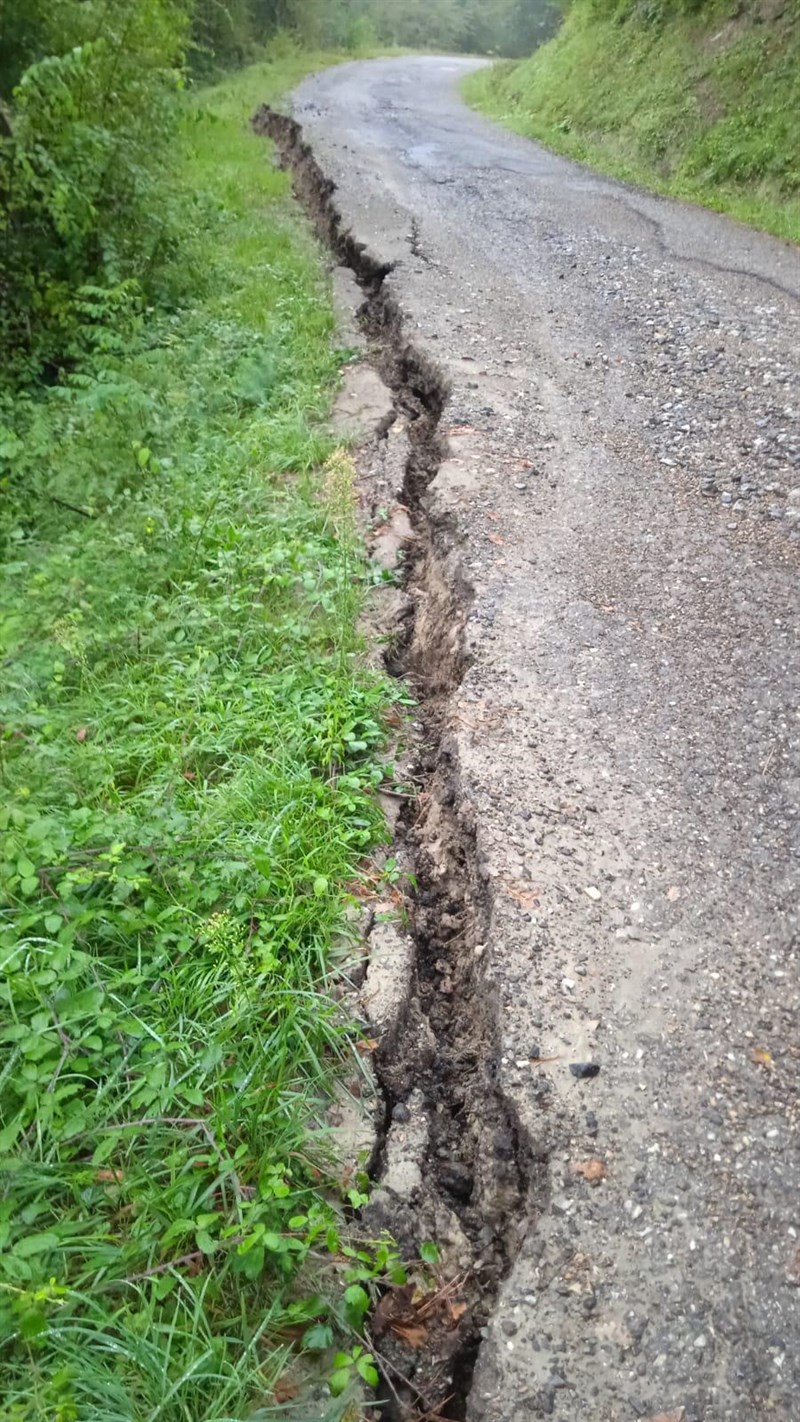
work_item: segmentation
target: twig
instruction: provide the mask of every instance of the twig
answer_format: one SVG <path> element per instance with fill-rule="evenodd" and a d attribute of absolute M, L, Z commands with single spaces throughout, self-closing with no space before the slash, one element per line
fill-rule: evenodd
<path fill-rule="evenodd" d="M 137 1274 L 130 1276 L 123 1280 L 109 1281 L 118 1286 L 124 1284 L 132 1284 L 161 1274 L 172 1268 L 177 1268 L 204 1257 L 202 1250 L 194 1250 L 176 1259 L 170 1260 Z"/>
<path fill-rule="evenodd" d="M 770 750 L 765 760 L 761 770 L 762 776 L 766 775 L 775 756 L 775 747 L 773 746 Z"/>
<path fill-rule="evenodd" d="M 419 1319 L 423 1318 L 438 1304 L 448 1299 L 456 1292 L 462 1288 L 467 1281 L 469 1275 L 465 1274 L 455 1278 L 439 1288 L 417 1306 L 414 1311 Z"/>
<path fill-rule="evenodd" d="M 428 1413 L 433 1413 L 435 1405 L 430 1403 L 427 1397 L 418 1386 L 401 1372 L 399 1368 L 382 1354 L 377 1349 L 370 1333 L 365 1329 L 365 1337 L 369 1345 L 370 1350 L 375 1358 L 379 1361 L 383 1369 L 392 1372 L 399 1382 L 410 1389 L 414 1393 Z M 388 1375 L 387 1381 L 397 1401 L 401 1402 Z"/>
<path fill-rule="evenodd" d="M 46 497 L 52 502 L 59 506 L 90 520 L 94 520 L 98 516 L 57 496 L 52 494 L 47 494 Z"/>
<path fill-rule="evenodd" d="M 202 1118 L 157 1116 L 148 1118 L 141 1118 L 135 1121 L 123 1122 L 106 1126 L 100 1126 L 95 1129 L 99 1132 L 106 1132 L 131 1129 L 137 1129 L 144 1126 L 159 1125 L 189 1126 L 206 1130 L 206 1123 Z"/>

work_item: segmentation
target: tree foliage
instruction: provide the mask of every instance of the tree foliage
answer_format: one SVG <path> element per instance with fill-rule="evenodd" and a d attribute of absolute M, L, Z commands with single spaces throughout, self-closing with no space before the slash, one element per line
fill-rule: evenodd
<path fill-rule="evenodd" d="M 3 126 L 0 141 L 0 347 L 18 370 L 40 371 L 74 358 L 111 315 L 117 323 L 123 307 L 157 298 L 165 259 L 174 243 L 168 181 L 170 148 L 189 16 L 182 0 L 41 0 L 38 7 L 27 0 L 11 0 L 3 15 Z"/>
<path fill-rule="evenodd" d="M 281 32 L 292 35 L 305 48 L 340 48 L 353 51 L 376 45 L 519 56 L 527 54 L 554 29 L 560 13 L 556 0 L 227 0 L 196 0 L 194 26 L 196 68 L 234 62 L 253 45 Z"/>

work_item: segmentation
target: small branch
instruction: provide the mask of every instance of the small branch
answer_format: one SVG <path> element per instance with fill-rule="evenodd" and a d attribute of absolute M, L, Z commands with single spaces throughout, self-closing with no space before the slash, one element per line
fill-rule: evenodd
<path fill-rule="evenodd" d="M 98 516 L 57 496 L 52 494 L 46 494 L 45 496 L 48 500 L 61 507 L 90 520 L 94 520 Z"/>
<path fill-rule="evenodd" d="M 205 1257 L 202 1250 L 193 1250 L 175 1259 L 170 1260 L 139 1273 L 129 1276 L 125 1280 L 109 1281 L 118 1286 L 133 1284 L 159 1275 L 173 1268 L 177 1269 Z"/>
<path fill-rule="evenodd" d="M 398 1369 L 396 1365 L 379 1352 L 369 1332 L 365 1329 L 364 1336 L 374 1357 L 380 1362 L 385 1374 L 390 1371 L 401 1384 L 410 1389 L 425 1409 L 426 1413 L 434 1413 L 434 1406 L 418 1386 Z M 386 1379 L 397 1401 L 401 1402 L 388 1375 Z"/>

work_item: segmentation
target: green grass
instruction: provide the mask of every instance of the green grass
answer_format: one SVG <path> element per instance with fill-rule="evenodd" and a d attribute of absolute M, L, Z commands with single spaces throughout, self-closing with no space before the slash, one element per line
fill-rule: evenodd
<path fill-rule="evenodd" d="M 777 20 L 762 20 L 760 0 L 752 0 L 734 14 L 729 0 L 715 0 L 695 14 L 670 11 L 669 6 L 627 6 L 602 13 L 588 0 L 575 0 L 558 35 L 524 63 L 497 65 L 467 78 L 464 90 L 469 101 L 506 125 L 563 153 L 621 178 L 720 210 L 790 240 L 800 241 L 800 2 L 790 0 Z"/>
<path fill-rule="evenodd" d="M 327 993 L 353 875 L 385 830 L 373 797 L 387 690 L 363 669 L 354 625 L 366 572 L 353 523 L 350 464 L 322 430 L 339 367 L 328 288 L 317 249 L 293 207 L 287 184 L 245 122 L 258 103 L 277 96 L 320 60 L 295 57 L 246 72 L 187 104 L 184 179 L 190 302 L 105 334 L 92 363 L 45 392 L 1 395 L 3 502 L 0 872 L 0 1170 L 0 1417 L 17 1422 L 181 1422 L 250 1417 L 274 1403 L 273 1386 L 302 1331 L 317 1350 L 345 1333 L 364 1307 L 360 1294 L 342 1300 L 337 1258 L 343 1205 L 358 1182 L 343 1177 L 323 1123 L 336 1063 L 352 1060 L 352 1032 Z"/>

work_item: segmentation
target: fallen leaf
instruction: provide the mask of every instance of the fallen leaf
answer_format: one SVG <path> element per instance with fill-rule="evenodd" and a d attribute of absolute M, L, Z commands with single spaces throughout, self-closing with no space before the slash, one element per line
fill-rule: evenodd
<path fill-rule="evenodd" d="M 581 1176 L 592 1185 L 596 1185 L 606 1178 L 607 1172 L 604 1162 L 598 1158 L 592 1158 L 582 1162 L 577 1162 L 572 1165 L 572 1172 Z"/>
<path fill-rule="evenodd" d="M 416 1291 L 416 1284 L 412 1283 L 396 1286 L 387 1290 L 380 1298 L 372 1314 L 371 1329 L 375 1337 L 379 1338 L 396 1323 L 402 1320 L 413 1320 L 412 1300 Z"/>
<path fill-rule="evenodd" d="M 451 1319 L 453 1324 L 457 1324 L 467 1311 L 467 1304 L 462 1301 L 454 1303 L 449 1301 L 449 1310 Z"/>
<path fill-rule="evenodd" d="M 498 513 L 490 511 L 486 511 L 485 517 L 493 522 L 497 522 L 500 516 Z"/>
<path fill-rule="evenodd" d="M 419 1348 L 423 1346 L 427 1340 L 428 1334 L 426 1329 L 419 1324 L 408 1324 L 396 1322 L 390 1325 L 391 1332 L 402 1339 L 412 1347 Z"/>
<path fill-rule="evenodd" d="M 76 739 L 80 744 L 86 740 L 88 733 L 88 727 L 82 726 L 76 729 L 75 736 Z"/>
<path fill-rule="evenodd" d="M 368 1054 L 377 1050 L 379 1043 L 377 1039 L 362 1039 L 356 1044 L 357 1050 L 363 1054 Z"/>
<path fill-rule="evenodd" d="M 122 1170 L 116 1169 L 104 1168 L 97 1171 L 94 1177 L 98 1183 L 122 1183 L 124 1176 Z"/>
<path fill-rule="evenodd" d="M 294 1400 L 297 1396 L 299 1390 L 297 1384 L 286 1378 L 277 1380 L 274 1390 L 274 1399 L 277 1404 L 281 1405 Z"/>
<path fill-rule="evenodd" d="M 487 534 L 488 541 L 499 546 L 505 546 L 505 539 L 498 534 L 491 533 Z"/>
<path fill-rule="evenodd" d="M 775 1065 L 774 1060 L 771 1054 L 767 1049 L 761 1048 L 755 1048 L 751 1054 L 751 1058 L 754 1063 L 761 1066 L 770 1071 L 774 1070 Z"/>

